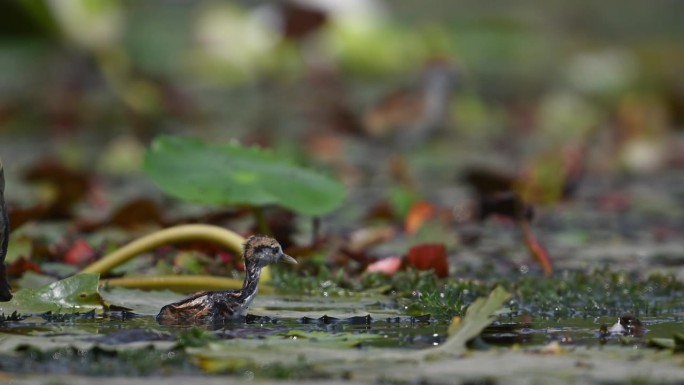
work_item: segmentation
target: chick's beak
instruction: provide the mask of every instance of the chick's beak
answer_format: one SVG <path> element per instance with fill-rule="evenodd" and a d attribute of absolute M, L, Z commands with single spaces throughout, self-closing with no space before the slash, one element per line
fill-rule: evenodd
<path fill-rule="evenodd" d="M 298 262 L 292 257 L 284 253 L 281 253 L 279 257 L 279 262 L 284 262 L 290 264 L 297 264 Z"/>

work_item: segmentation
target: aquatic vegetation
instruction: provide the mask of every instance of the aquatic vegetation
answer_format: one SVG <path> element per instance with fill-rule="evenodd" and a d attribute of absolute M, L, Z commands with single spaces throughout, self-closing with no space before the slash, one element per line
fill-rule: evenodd
<path fill-rule="evenodd" d="M 503 279 L 440 279 L 430 272 L 411 270 L 402 271 L 391 277 L 377 273 L 365 274 L 356 279 L 348 277 L 342 270 L 332 271 L 322 268 L 319 276 L 299 276 L 292 272 L 276 270 L 273 283 L 277 289 L 290 293 L 323 294 L 376 292 L 380 291 L 397 299 L 404 312 L 411 315 L 430 314 L 435 318 L 443 321 L 459 314 L 476 298 L 485 294 L 490 286 L 501 285 L 511 291 L 513 296 L 508 305 L 511 317 L 523 314 L 529 314 L 539 318 L 562 319 L 578 317 L 619 316 L 625 313 L 633 313 L 636 317 L 681 313 L 684 307 L 684 283 L 671 276 L 656 274 L 640 279 L 629 273 L 604 269 L 589 271 L 567 271 L 559 273 L 559 277 L 545 277 L 520 275 Z"/>
<path fill-rule="evenodd" d="M 217 340 L 217 336 L 209 331 L 205 329 L 197 327 L 191 327 L 190 329 L 181 331 L 176 337 L 177 342 L 179 347 L 183 348 L 188 347 L 198 347 L 207 345 L 210 342 Z"/>
<path fill-rule="evenodd" d="M 660 316 L 664 314 L 671 314 L 682 310 L 684 294 L 684 285 L 673 277 L 656 274 L 640 280 L 636 275 L 621 271 L 612 271 L 608 269 L 597 269 L 591 272 L 577 271 L 566 271 L 557 279 L 541 279 L 534 277 L 523 277 L 510 283 L 508 287 L 515 293 L 515 301 L 511 307 L 515 313 L 527 313 L 540 317 L 557 318 L 590 317 L 607 315 L 618 316 L 624 313 L 631 313 L 638 317 L 643 316 Z"/>
<path fill-rule="evenodd" d="M 145 157 L 145 172 L 164 191 L 179 198 L 195 202 L 217 205 L 248 205 L 254 207 L 262 207 L 266 205 L 278 205 L 299 213 L 312 216 L 326 214 L 340 206 L 346 195 L 346 187 L 339 182 L 310 170 L 296 166 L 289 161 L 270 152 L 254 147 L 244 147 L 234 143 L 221 145 L 204 143 L 196 139 L 179 137 L 163 136 L 156 139 Z"/>
<path fill-rule="evenodd" d="M 104 304 L 98 292 L 99 274 L 80 274 L 44 286 L 36 289 L 21 289 L 15 293 L 13 299 L 2 307 L 6 311 L 12 309 L 23 313 L 58 312 L 82 312 L 96 309 L 100 311 L 104 309 Z"/>

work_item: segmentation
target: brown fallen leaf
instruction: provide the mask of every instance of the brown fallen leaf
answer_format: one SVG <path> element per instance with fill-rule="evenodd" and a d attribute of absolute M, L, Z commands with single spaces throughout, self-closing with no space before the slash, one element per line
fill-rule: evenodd
<path fill-rule="evenodd" d="M 39 265 L 29 260 L 24 256 L 22 256 L 7 266 L 7 277 L 20 278 L 25 272 L 30 271 L 36 273 L 43 273 Z"/>
<path fill-rule="evenodd" d="M 9 232 L 12 232 L 26 223 L 40 219 L 46 216 L 50 209 L 50 205 L 48 204 L 41 203 L 30 207 L 21 207 L 11 206 L 7 208 L 7 213 L 10 220 L 9 227 Z"/>
<path fill-rule="evenodd" d="M 286 39 L 298 41 L 304 39 L 322 28 L 328 19 L 328 16 L 323 9 L 316 8 L 306 2 L 292 1 L 285 1 L 280 3 L 281 28 L 281 32 Z"/>

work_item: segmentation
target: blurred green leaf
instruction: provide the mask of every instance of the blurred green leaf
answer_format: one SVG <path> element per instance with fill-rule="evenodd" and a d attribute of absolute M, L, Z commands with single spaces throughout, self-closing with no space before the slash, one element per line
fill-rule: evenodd
<path fill-rule="evenodd" d="M 411 208 L 414 204 L 420 200 L 420 196 L 414 191 L 408 188 L 402 187 L 397 187 L 391 189 L 389 193 L 389 200 L 392 208 L 397 215 L 401 218 L 406 218 Z"/>
<path fill-rule="evenodd" d="M 250 147 L 243 147 L 237 144 L 207 144 L 195 139 L 164 136 L 156 139 L 146 154 L 144 168 L 147 175 L 164 191 L 179 198 L 200 203 L 223 205 L 279 205 L 301 214 L 312 215 L 321 215 L 336 209 L 342 202 L 346 195 L 345 187 L 341 183 L 317 173 L 297 166 L 267 151 Z"/>

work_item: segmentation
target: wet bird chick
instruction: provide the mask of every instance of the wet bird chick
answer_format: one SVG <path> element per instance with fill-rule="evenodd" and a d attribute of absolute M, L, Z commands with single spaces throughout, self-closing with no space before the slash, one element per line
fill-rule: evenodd
<path fill-rule="evenodd" d="M 245 316 L 249 306 L 256 295 L 260 275 L 262 268 L 272 263 L 283 262 L 291 264 L 297 264 L 296 260 L 283 252 L 279 243 L 273 238 L 262 236 L 250 236 L 244 244 L 243 256 L 245 263 L 245 278 L 242 289 L 236 290 L 210 291 L 199 293 L 181 301 L 164 306 L 160 311 L 156 318 L 160 324 L 218 324 L 238 320 Z"/>

